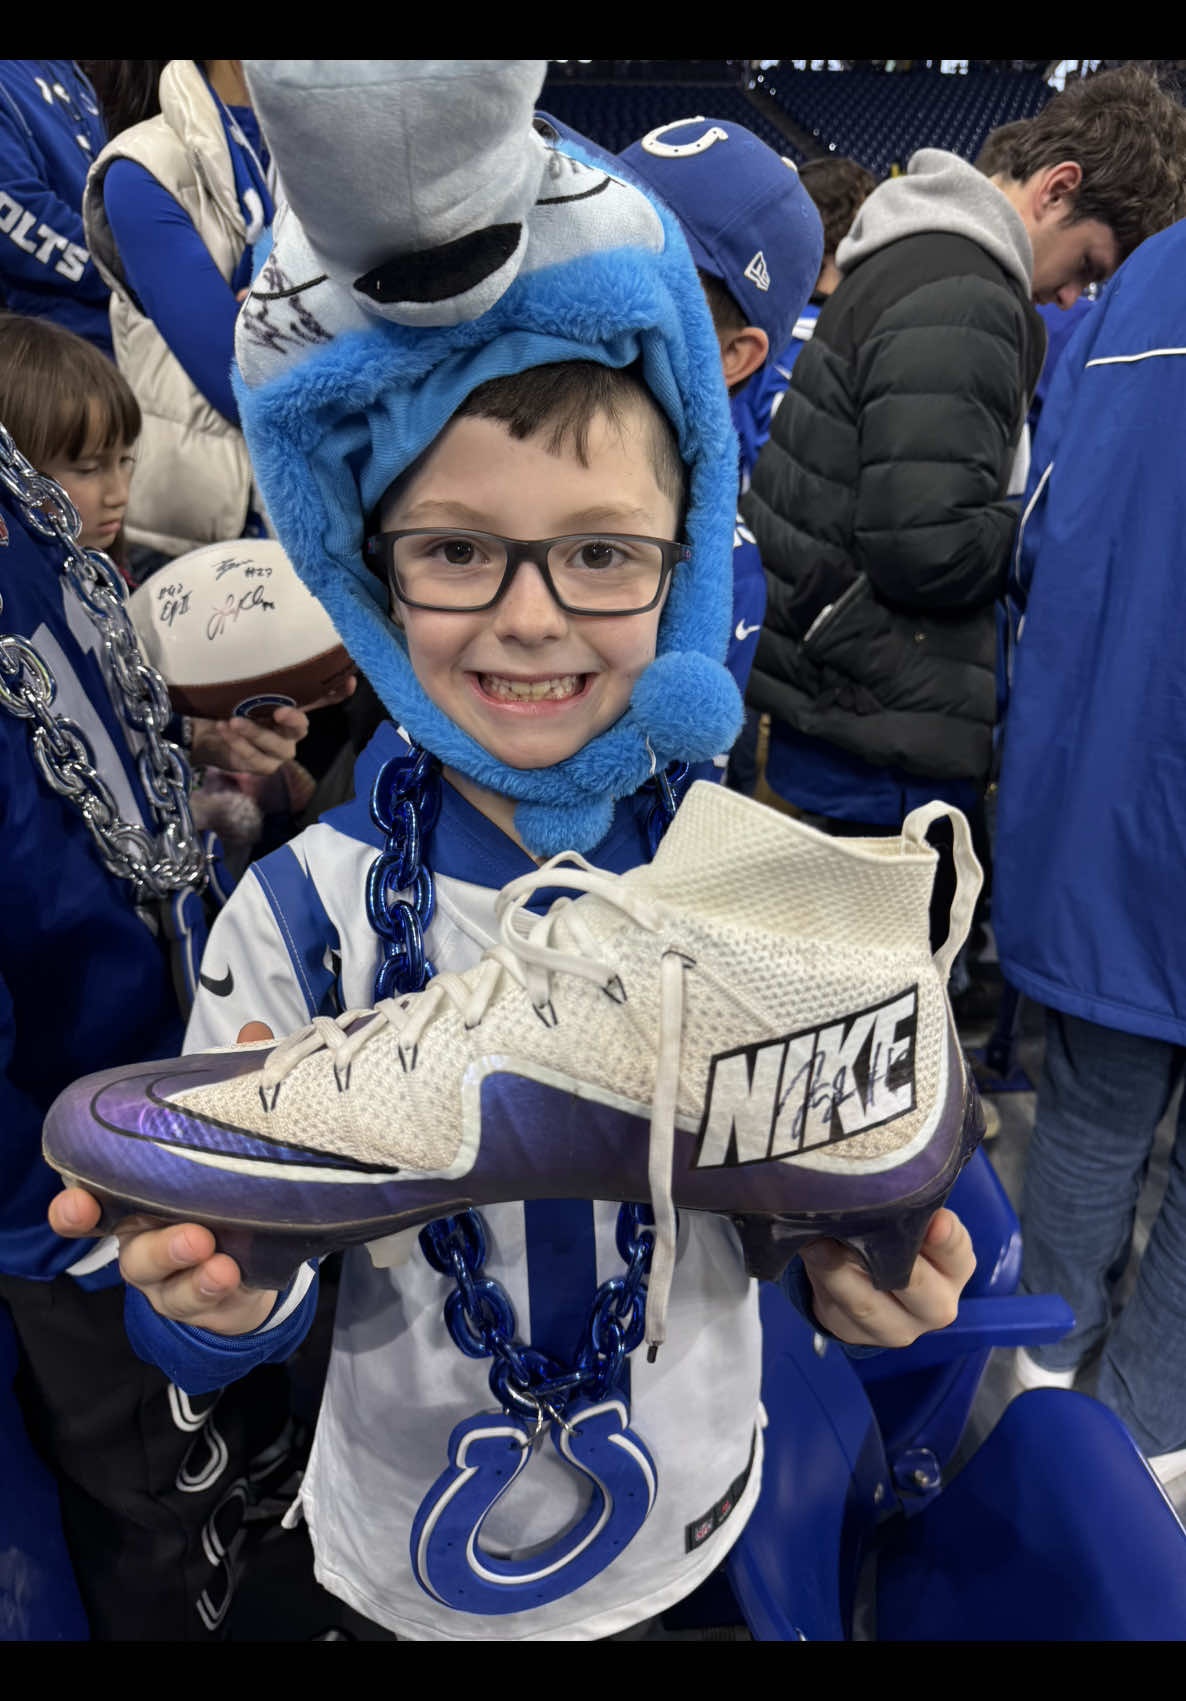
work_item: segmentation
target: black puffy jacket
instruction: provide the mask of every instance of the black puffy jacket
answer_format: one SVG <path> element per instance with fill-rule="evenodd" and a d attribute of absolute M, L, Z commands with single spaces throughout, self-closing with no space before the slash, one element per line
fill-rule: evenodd
<path fill-rule="evenodd" d="M 741 511 L 757 537 L 767 575 L 768 605 L 747 696 L 755 708 L 870 761 L 935 779 L 984 778 L 989 770 L 996 704 L 994 603 L 1004 590 L 1018 508 L 1003 494 L 1045 350 L 1045 329 L 1020 281 L 972 239 L 950 232 L 924 232 L 887 244 L 854 267 L 821 312 L 759 458 Z"/>

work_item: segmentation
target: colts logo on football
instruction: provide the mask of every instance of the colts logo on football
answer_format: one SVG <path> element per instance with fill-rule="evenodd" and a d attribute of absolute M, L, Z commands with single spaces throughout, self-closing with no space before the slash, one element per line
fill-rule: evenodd
<path fill-rule="evenodd" d="M 918 993 L 916 985 L 880 1004 L 800 1032 L 713 1056 L 695 1164 L 699 1168 L 732 1166 L 790 1156 L 847 1139 L 902 1116 L 915 1107 L 914 1075 Z"/>

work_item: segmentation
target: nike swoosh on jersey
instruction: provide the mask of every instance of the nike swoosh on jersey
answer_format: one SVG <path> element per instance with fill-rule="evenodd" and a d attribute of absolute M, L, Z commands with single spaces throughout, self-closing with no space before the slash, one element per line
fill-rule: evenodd
<path fill-rule="evenodd" d="M 752 625 L 748 625 L 743 621 L 739 621 L 735 629 L 735 637 L 739 642 L 743 642 L 747 638 L 761 629 L 760 623 Z"/>
<path fill-rule="evenodd" d="M 233 974 L 228 965 L 225 977 L 220 980 L 216 980 L 201 971 L 199 975 L 200 984 L 214 995 L 222 997 L 229 996 L 233 989 Z"/>

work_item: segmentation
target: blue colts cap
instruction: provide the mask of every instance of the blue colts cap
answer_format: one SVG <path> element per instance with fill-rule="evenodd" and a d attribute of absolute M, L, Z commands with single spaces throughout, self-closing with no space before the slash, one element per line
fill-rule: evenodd
<path fill-rule="evenodd" d="M 631 174 L 659 196 L 679 219 L 696 265 L 722 281 L 749 322 L 765 331 L 770 339 L 770 355 L 777 355 L 790 341 L 796 320 L 815 286 L 823 256 L 823 231 L 817 209 L 802 184 L 794 164 L 733 120 L 697 117 L 662 125 L 618 155 Z"/>

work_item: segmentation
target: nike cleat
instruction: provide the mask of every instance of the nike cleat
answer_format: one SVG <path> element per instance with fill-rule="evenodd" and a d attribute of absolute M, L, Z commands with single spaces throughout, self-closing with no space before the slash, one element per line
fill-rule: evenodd
<path fill-rule="evenodd" d="M 651 863 L 615 877 L 567 854 L 507 886 L 496 899 L 502 938 L 470 972 L 438 974 L 422 992 L 313 1022 L 291 1038 L 107 1071 L 78 1081 L 53 1104 L 43 1131 L 46 1161 L 103 1203 L 103 1232 L 132 1212 L 206 1224 L 252 1286 L 284 1287 L 301 1261 L 473 1207 L 545 1196 L 653 1203 L 657 1244 L 650 1285 L 661 1317 L 674 1256 L 674 1207 L 737 1216 L 753 1273 L 774 1276 L 805 1242 L 830 1235 L 857 1248 L 881 1290 L 905 1286 L 929 1222 L 984 1132 L 978 1098 L 957 1037 L 945 989 L 950 962 L 966 934 L 980 878 L 964 817 L 938 803 L 912 813 L 899 836 L 833 839 L 724 787 L 693 784 Z M 957 885 L 948 941 L 931 956 L 928 907 L 937 855 L 922 835 L 938 815 L 953 820 Z M 570 888 L 542 917 L 525 908 L 538 892 Z"/>

